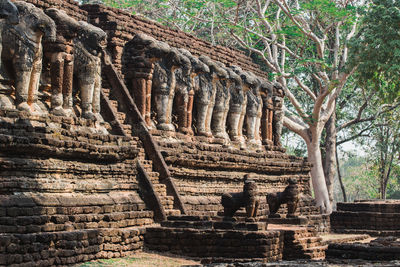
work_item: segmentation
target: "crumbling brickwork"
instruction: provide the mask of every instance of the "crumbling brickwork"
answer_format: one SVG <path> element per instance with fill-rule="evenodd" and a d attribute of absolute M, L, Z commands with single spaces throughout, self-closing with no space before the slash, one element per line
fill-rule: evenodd
<path fill-rule="evenodd" d="M 28 116 L 23 117 L 19 112 L 0 111 L 0 255 L 0 266 L 8 266 L 14 264 L 29 263 L 31 267 L 41 263 L 45 266 L 70 264 L 94 259 L 124 256 L 142 248 L 145 226 L 153 223 L 153 212 L 147 209 L 141 197 L 138 182 L 135 178 L 137 174 L 136 163 L 144 149 L 136 138 L 127 138 L 93 133 L 91 122 L 83 119 L 64 118 L 53 116 L 48 117 Z"/>
<path fill-rule="evenodd" d="M 374 236 L 400 236 L 400 218 L 399 214 L 400 202 L 394 200 L 390 201 L 365 201 L 350 203 L 337 203 L 337 211 L 334 211 L 331 215 L 331 223 L 333 231 L 339 233 L 365 233 Z"/>

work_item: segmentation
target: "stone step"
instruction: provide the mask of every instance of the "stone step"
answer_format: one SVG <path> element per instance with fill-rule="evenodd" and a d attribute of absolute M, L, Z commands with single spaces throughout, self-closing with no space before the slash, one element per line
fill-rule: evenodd
<path fill-rule="evenodd" d="M 118 105 L 119 105 L 117 100 L 109 100 L 109 101 L 111 105 L 115 110 L 116 111 L 118 111 Z"/>
<path fill-rule="evenodd" d="M 110 98 L 110 95 L 111 89 L 107 89 L 103 88 L 102 90 L 103 94 L 109 98 Z"/>
<path fill-rule="evenodd" d="M 301 244 L 304 248 L 308 248 L 317 247 L 322 245 L 321 240 L 322 242 L 322 238 L 320 237 L 306 237 L 304 238 L 300 238 L 294 241 L 293 243 L 296 244 Z"/>
<path fill-rule="evenodd" d="M 327 251 L 328 246 L 326 245 L 320 245 L 322 246 L 318 246 L 305 249 L 305 252 L 308 253 L 318 254 L 319 253 L 323 253 L 325 254 L 326 249 Z"/>
<path fill-rule="evenodd" d="M 117 118 L 122 124 L 124 122 L 126 118 L 126 114 L 122 112 L 117 112 Z"/>
<path fill-rule="evenodd" d="M 153 187 L 155 191 L 156 191 L 159 196 L 160 197 L 165 196 L 167 195 L 166 186 L 163 184 L 157 184 L 153 183 Z"/>
<path fill-rule="evenodd" d="M 147 171 L 145 172 L 150 172 L 154 171 L 152 169 L 152 161 L 148 160 L 141 160 L 141 163 L 144 168 Z"/>
<path fill-rule="evenodd" d="M 181 214 L 180 210 L 172 209 L 166 209 L 165 212 L 167 217 L 170 216 L 180 216 Z"/>
<path fill-rule="evenodd" d="M 132 135 L 132 126 L 128 124 L 122 124 L 122 126 L 124 130 L 128 135 Z"/>
<path fill-rule="evenodd" d="M 150 171 L 148 172 L 147 173 L 150 178 L 153 178 L 159 180 L 159 173 L 158 172 Z"/>

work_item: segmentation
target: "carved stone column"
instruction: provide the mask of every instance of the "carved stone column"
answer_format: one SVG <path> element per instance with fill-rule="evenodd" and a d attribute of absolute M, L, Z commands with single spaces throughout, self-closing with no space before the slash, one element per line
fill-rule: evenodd
<path fill-rule="evenodd" d="M 272 97 L 273 103 L 274 111 L 272 127 L 273 128 L 272 133 L 273 131 L 273 141 L 275 146 L 282 146 L 280 141 L 283 125 L 284 113 L 283 109 L 284 101 L 284 94 L 285 96 L 282 86 L 278 83 L 274 83 L 273 92 L 273 99 Z"/>
<path fill-rule="evenodd" d="M 261 86 L 260 93 L 262 98 L 263 104 L 262 112 L 261 125 L 261 133 L 262 143 L 265 145 L 272 145 L 272 113 L 273 105 L 272 100 L 273 84 L 267 81 L 262 81 Z"/>

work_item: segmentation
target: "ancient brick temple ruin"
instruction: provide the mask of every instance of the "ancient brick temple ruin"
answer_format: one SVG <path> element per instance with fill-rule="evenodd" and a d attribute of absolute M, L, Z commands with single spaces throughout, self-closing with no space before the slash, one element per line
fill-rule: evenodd
<path fill-rule="evenodd" d="M 0 77 L 0 267 L 15 264 L 23 266 L 66 265 L 100 258 L 123 257 L 143 248 L 202 258 L 204 262 L 257 260 L 266 261 L 302 258 L 315 259 L 324 257 L 326 248 L 316 234 L 329 231 L 329 218 L 319 213 L 310 192 L 310 165 L 305 159 L 287 155 L 281 143 L 283 91 L 279 83 L 267 81 L 267 75 L 242 52 L 226 47 L 214 46 L 193 36 L 119 10 L 99 5 L 78 5 L 74 0 L 29 0 L 13 2 L 17 8 L 0 17 L 2 31 Z M 268 197 L 274 204 L 274 216 L 269 217 Z M 225 216 L 224 209 L 225 204 L 236 209 Z"/>

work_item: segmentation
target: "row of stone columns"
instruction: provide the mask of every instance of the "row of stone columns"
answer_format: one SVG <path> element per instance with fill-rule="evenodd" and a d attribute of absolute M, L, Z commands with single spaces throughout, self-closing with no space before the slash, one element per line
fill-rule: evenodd
<path fill-rule="evenodd" d="M 195 57 L 187 50 L 173 48 L 164 43 L 144 34 L 137 34 L 131 41 L 126 44 L 123 57 L 125 77 L 132 90 L 135 101 L 148 126 L 165 131 L 177 131 L 190 135 L 194 134 L 192 126 L 193 105 L 196 105 L 196 118 L 193 126 L 196 130 L 196 135 L 226 139 L 241 143 L 248 143 L 256 145 L 271 144 L 280 145 L 280 138 L 283 116 L 282 112 L 283 96 L 283 91 L 279 83 L 272 83 L 255 76 L 252 72 L 247 72 L 236 66 L 228 67 L 205 56 Z M 173 109 L 177 115 L 177 130 L 172 122 Z M 156 113 L 154 121 L 151 117 L 152 109 Z M 246 120 L 245 131 L 243 129 Z M 242 135 L 246 132 L 246 138 Z"/>

